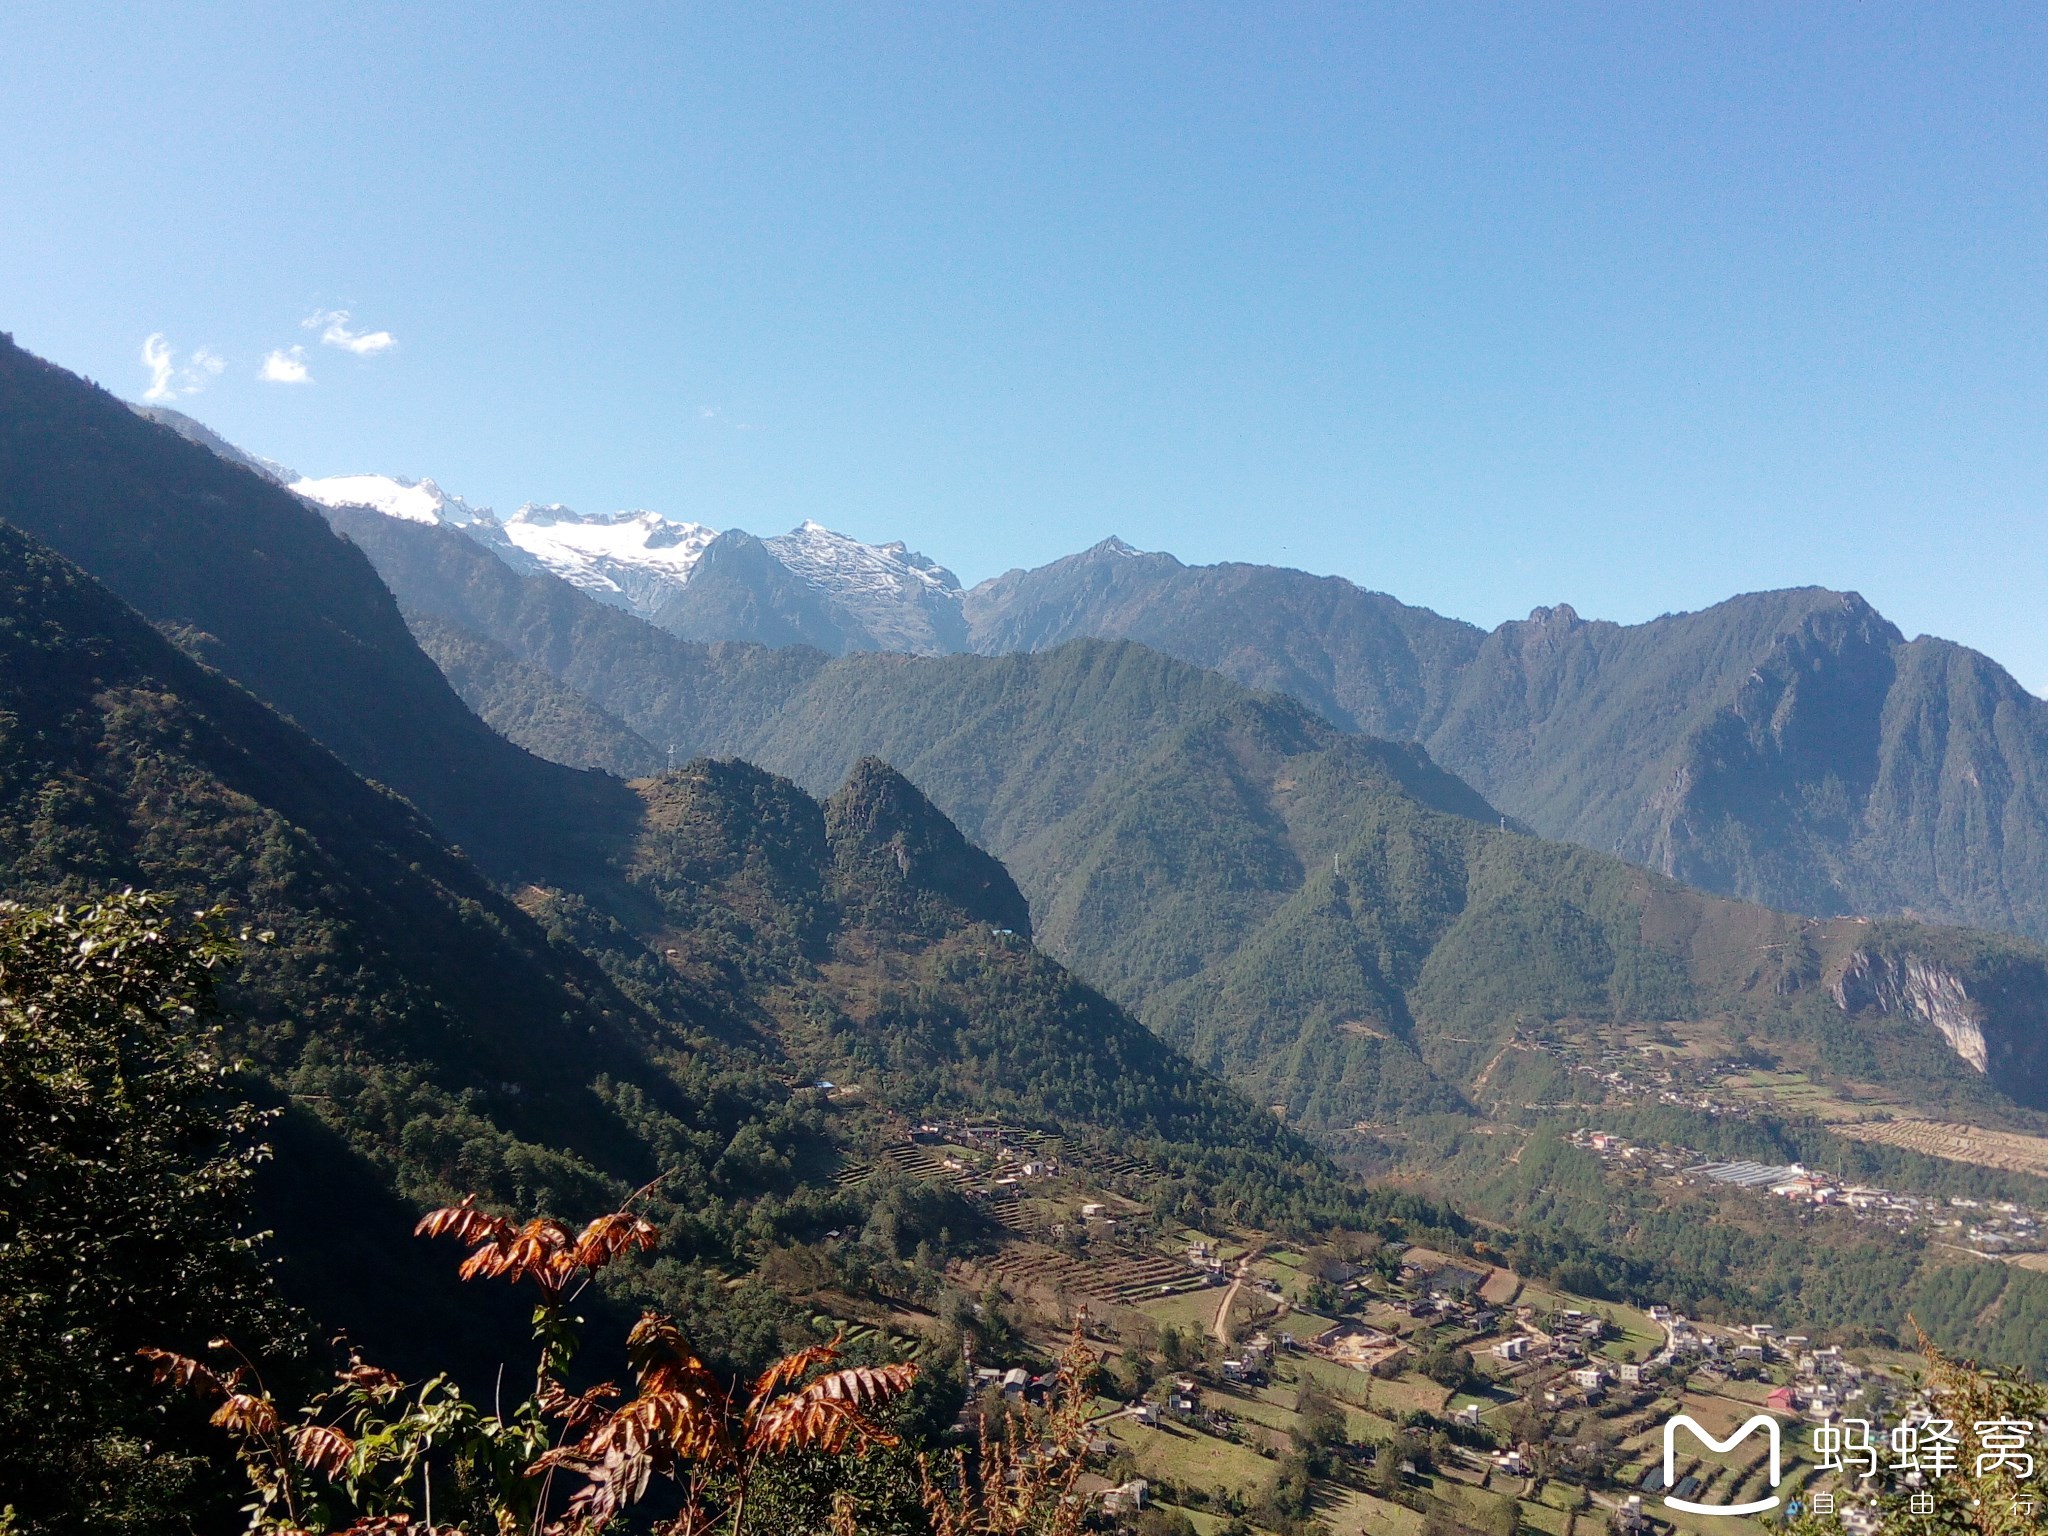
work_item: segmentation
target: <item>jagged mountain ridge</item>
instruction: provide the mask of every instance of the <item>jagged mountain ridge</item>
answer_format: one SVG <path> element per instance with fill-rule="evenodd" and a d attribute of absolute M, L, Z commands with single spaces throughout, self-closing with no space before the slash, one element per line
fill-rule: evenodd
<path fill-rule="evenodd" d="M 1080 635 L 1129 637 L 1248 682 L 1289 692 L 1341 724 L 1418 741 L 1495 803 L 1542 833 L 1609 851 L 1702 888 L 1818 915 L 1903 914 L 2048 937 L 2048 708 L 1987 657 L 1942 639 L 1907 639 L 1858 595 L 1815 588 L 1748 594 L 1704 610 L 1629 626 L 1584 620 L 1564 604 L 1486 633 L 1334 579 L 1247 565 L 1196 567 L 1109 544 L 1036 571 L 1012 573 L 968 595 L 977 648 L 1041 647 Z"/>
<path fill-rule="evenodd" d="M 1054 651 L 985 658 L 862 654 L 834 659 L 812 649 L 692 645 L 537 578 L 521 577 L 462 541 L 373 518 L 360 531 L 408 613 L 474 634 L 590 697 L 649 740 L 758 761 L 822 793 L 869 753 L 898 763 L 971 837 L 1001 855 L 1029 897 L 1042 943 L 1255 1097 L 1321 1127 L 1463 1103 L 1472 1064 L 1442 1056 L 1417 989 L 1440 942 L 1499 913 L 1488 901 L 1441 894 L 1438 926 L 1388 939 L 1386 925 L 1405 896 L 1327 898 L 1332 863 L 1385 859 L 1359 837 L 1439 850 L 1414 864 L 1512 870 L 1518 925 L 1589 937 L 1566 991 L 1517 992 L 1508 961 L 1490 969 L 1501 1009 L 1543 1015 L 1566 997 L 1605 1015 L 1631 993 L 1628 924 L 1648 923 L 1655 878 L 1614 859 L 1516 834 L 1486 802 L 1417 748 L 1352 736 L 1282 695 L 1260 694 L 1131 642 L 1071 641 Z M 1784 1030 L 1847 1047 L 1831 1032 L 1855 1014 L 1881 1033 L 1904 1018 L 1931 1058 L 1888 1055 L 1885 1069 L 1996 1114 L 2002 1085 L 2009 1104 L 2040 1103 L 2048 1069 L 2028 1042 L 2043 1032 L 2031 998 L 2048 986 L 2026 945 L 1974 936 L 1968 964 L 1942 960 L 1975 1015 L 2001 1017 L 2007 1053 L 1995 1077 L 1953 1045 L 1938 1016 L 1906 997 L 1849 992 L 1822 1008 L 1823 978 L 1803 973 L 1794 1007 L 1757 976 L 1687 978 L 1682 993 Z M 1856 925 L 1811 931 L 1762 907 L 1709 903 L 1710 927 L 1793 924 L 1770 942 L 1820 946 L 1837 962 Z M 1906 924 L 1907 952 L 1946 953 L 1943 931 Z M 1591 882 L 1605 892 L 1592 915 L 1569 893 Z M 1300 958 L 1312 952 L 1328 959 L 1311 977 Z M 1478 1039 L 1500 1020 L 1461 1031 Z"/>
<path fill-rule="evenodd" d="M 706 540 L 679 584 L 633 610 L 687 639 L 931 654 L 1045 649 L 1079 637 L 1132 639 L 1260 688 L 1287 692 L 1345 728 L 1417 742 L 1506 811 L 1543 833 L 1609 851 L 1702 888 L 1818 915 L 1909 915 L 2048 938 L 2048 707 L 1982 654 L 1930 637 L 1908 640 L 1857 595 L 1816 588 L 1747 594 L 1702 611 L 1631 626 L 1584 620 L 1564 603 L 1487 631 L 1334 578 L 1245 563 L 1195 566 L 1109 538 L 1088 551 L 961 590 L 950 574 L 897 546 L 863 546 L 809 523 L 792 534 L 764 541 L 736 531 Z M 517 566 L 525 556 L 474 524 L 469 530 Z"/>
<path fill-rule="evenodd" d="M 326 510 L 368 509 L 397 519 L 456 528 L 520 571 L 547 571 L 594 597 L 687 638 L 748 640 L 771 645 L 802 643 L 830 651 L 885 650 L 931 653 L 965 650 L 968 640 L 960 585 L 951 572 L 898 541 L 871 546 L 808 519 L 787 533 L 761 540 L 741 530 L 719 531 L 645 510 L 586 515 L 560 505 L 527 503 L 504 521 L 427 481 L 375 475 L 291 479 L 291 490 Z M 248 458 L 223 442 L 226 457 Z"/>

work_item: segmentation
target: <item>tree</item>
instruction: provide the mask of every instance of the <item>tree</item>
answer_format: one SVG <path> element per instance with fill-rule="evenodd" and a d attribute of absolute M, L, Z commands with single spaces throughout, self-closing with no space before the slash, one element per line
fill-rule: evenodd
<path fill-rule="evenodd" d="M 243 1228 L 247 1182 L 263 1150 L 253 1140 L 260 1118 L 238 1093 L 221 1043 L 216 984 L 237 958 L 217 912 L 181 917 L 164 897 L 124 894 L 85 905 L 39 909 L 0 905 L 0 1478 L 23 1530 L 51 1535 L 189 1529 L 193 1516 L 232 1510 L 233 1474 L 223 1474 L 196 1419 L 165 1413 L 134 1358 L 145 1343 L 196 1347 L 224 1326 L 252 1340 L 289 1370 L 303 1357 L 295 1319 L 274 1295 Z"/>
<path fill-rule="evenodd" d="M 1986 1369 L 1945 1356 L 1922 1332 L 1918 1341 L 1927 1366 L 1927 1391 L 1936 1415 L 1952 1426 L 1958 1442 L 1954 1468 L 1913 1489 L 1894 1479 L 1876 1498 L 1884 1531 L 1902 1536 L 2036 1536 L 2048 1531 L 2048 1506 L 2032 1477 L 2020 1475 L 2023 1467 L 2037 1472 L 2042 1454 L 2037 1429 L 2048 1416 L 2048 1388 L 2015 1368 Z M 1844 1486 L 1835 1486 L 1836 1512 L 1818 1517 L 1809 1510 L 1791 1523 L 1792 1536 L 1841 1536 L 1841 1511 L 1861 1498 Z M 2001 1454 L 2003 1446 L 2026 1444 L 2032 1461 Z"/>
<path fill-rule="evenodd" d="M 1342 1406 L 1311 1379 L 1301 1387 L 1296 1396 L 1297 1422 L 1289 1433 L 1294 1449 L 1302 1453 L 1319 1474 L 1327 1472 L 1331 1454 L 1345 1446 L 1347 1439 L 1347 1422 Z"/>
<path fill-rule="evenodd" d="M 607 1381 L 571 1394 L 565 1378 L 578 1343 L 568 1308 L 607 1265 L 657 1245 L 653 1226 L 627 1209 L 600 1216 L 577 1231 L 549 1217 L 519 1223 L 479 1210 L 472 1199 L 428 1214 L 417 1226 L 421 1236 L 453 1236 L 470 1247 L 461 1276 L 532 1282 L 541 1294 L 533 1319 L 539 1350 L 533 1391 L 509 1412 L 483 1413 L 442 1375 L 413 1387 L 356 1359 L 289 1420 L 251 1360 L 223 1339 L 208 1348 L 221 1365 L 163 1349 L 145 1349 L 159 1381 L 189 1388 L 217 1405 L 212 1420 L 232 1436 L 255 1493 L 250 1530 L 269 1536 L 297 1536 L 312 1529 L 370 1536 L 411 1528 L 415 1509 L 438 1536 L 503 1536 L 545 1530 L 551 1536 L 595 1536 L 646 1495 L 656 1476 L 676 1483 L 682 1511 L 666 1528 L 675 1536 L 744 1535 L 757 1476 L 770 1462 L 801 1455 L 837 1456 L 896 1443 L 872 1414 L 907 1393 L 918 1375 L 914 1364 L 838 1368 L 839 1340 L 786 1354 L 746 1385 L 724 1381 L 704 1365 L 669 1318 L 648 1311 L 627 1336 L 634 1395 Z M 581 1482 L 557 1500 L 558 1475 Z M 440 1510 L 435 1511 L 435 1469 L 443 1475 Z"/>

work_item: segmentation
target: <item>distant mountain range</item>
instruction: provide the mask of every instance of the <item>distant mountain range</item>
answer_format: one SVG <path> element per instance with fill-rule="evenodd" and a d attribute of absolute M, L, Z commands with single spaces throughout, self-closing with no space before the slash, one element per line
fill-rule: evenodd
<path fill-rule="evenodd" d="M 237 923 L 265 933 L 231 987 L 236 1052 L 281 1118 L 264 1219 L 279 1230 L 292 1295 L 393 1357 L 448 1340 L 450 1282 L 426 1278 L 406 1234 L 417 1207 L 475 1192 L 515 1209 L 592 1210 L 666 1174 L 677 1259 L 718 1263 L 748 1253 L 756 1208 L 808 1242 L 850 1219 L 830 1175 L 914 1114 L 1000 1115 L 1063 1138 L 1071 1157 L 1145 1168 L 1145 1196 L 1247 1202 L 1270 1220 L 1381 1210 L 1311 1146 L 1033 945 L 1029 910 L 1008 873 L 886 763 L 855 760 L 826 797 L 745 763 L 698 761 L 632 784 L 530 755 L 475 717 L 416 643 L 368 561 L 260 466 L 226 462 L 139 421 L 111 397 L 0 339 L 0 899 L 67 902 L 130 886 L 233 909 Z M 561 593 L 571 608 L 685 645 L 550 575 L 521 576 L 447 523 L 356 510 L 385 528 L 450 544 L 491 572 Z M 680 1268 L 667 1272 L 665 1304 L 701 1317 L 722 1289 Z M 828 1076 L 861 1091 L 835 1107 L 812 1084 Z M 947 1206 L 962 1237 L 979 1216 Z"/>
<path fill-rule="evenodd" d="M 1929 636 L 1909 640 L 1858 595 L 1813 588 L 1743 595 L 1711 608 L 1631 626 L 1586 620 L 1563 604 L 1487 631 L 1334 578 L 1248 563 L 1195 567 L 1109 539 L 1079 554 L 963 589 L 950 572 L 899 544 L 867 545 L 810 522 L 770 540 L 639 512 L 594 516 L 529 505 L 504 522 L 433 485 L 368 475 L 305 480 L 229 445 L 187 418 L 153 409 L 155 418 L 310 497 L 341 524 L 351 508 L 455 530 L 522 574 L 545 574 L 683 639 L 813 647 L 831 656 L 863 651 L 1002 654 L 1049 649 L 1076 638 L 1130 639 L 1258 688 L 1288 693 L 1340 728 L 1414 742 L 1531 830 L 1609 852 L 1700 888 L 1813 915 L 1904 915 L 2048 938 L 2048 707 L 1984 654 Z M 632 771 L 652 762 L 655 747 L 625 726 L 597 765 Z M 555 706 L 587 715 L 588 701 Z"/>
<path fill-rule="evenodd" d="M 401 1208 L 475 1189 L 505 1207 L 590 1211 L 669 1170 L 661 1211 L 680 1264 L 654 1276 L 654 1299 L 709 1327 L 768 1229 L 810 1246 L 863 1226 L 870 1186 L 833 1183 L 926 1111 L 997 1116 L 1051 1136 L 1152 1208 L 1296 1227 L 1453 1219 L 1362 1187 L 1359 1170 L 1388 1168 L 1501 1224 L 1531 1262 L 1706 1301 L 1766 1267 L 1840 1325 L 1899 1327 L 1937 1283 L 1968 1291 L 1944 1327 L 2048 1281 L 1927 1249 L 1829 1302 L 1832 1251 L 1735 1223 L 1651 1222 L 1543 1149 L 1583 1120 L 1584 1073 L 1618 1047 L 1791 1078 L 1857 1103 L 2026 1131 L 2048 1125 L 2048 949 L 2024 939 L 1903 920 L 1824 919 L 1700 893 L 1599 850 L 1531 835 L 1531 818 L 1444 762 L 1467 739 L 1505 782 L 1625 796 L 1638 757 L 1697 743 L 1724 681 L 1757 675 L 1780 699 L 1756 728 L 1802 774 L 1873 707 L 1849 679 L 1876 670 L 1884 722 L 1916 653 L 1848 600 L 1786 593 L 1629 631 L 1553 614 L 1488 636 L 1329 579 L 1244 566 L 1195 569 L 1112 545 L 960 595 L 959 621 L 1002 654 L 691 640 L 633 606 L 717 594 L 733 624 L 859 617 L 827 588 L 858 559 L 803 569 L 792 542 L 710 537 L 677 592 L 627 591 L 655 524 L 529 516 L 521 533 L 429 485 L 358 484 L 335 506 L 288 492 L 301 478 L 201 437 L 205 452 L 0 340 L 0 895 L 53 901 L 134 883 L 233 906 L 271 934 L 235 984 L 241 1048 L 283 1117 L 274 1224 L 312 1305 L 367 1338 L 436 1329 L 438 1311 L 385 1284 Z M 1860 1157 L 1817 1121 L 1725 1120 L 1673 1097 L 1605 1112 L 1666 1116 L 1662 1141 L 1778 1160 Z M 944 1258 L 977 1215 L 942 1202 L 877 1251 Z M 1736 826 L 1772 829 L 1768 778 L 1721 775 Z M 1827 827 L 1790 774 L 1797 827 Z M 1968 1176 L 1894 1162 L 1927 1183 Z"/>

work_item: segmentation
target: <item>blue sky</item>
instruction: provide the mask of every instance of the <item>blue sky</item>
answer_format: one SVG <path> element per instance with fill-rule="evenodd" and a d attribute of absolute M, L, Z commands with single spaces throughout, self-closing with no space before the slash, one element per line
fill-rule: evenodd
<path fill-rule="evenodd" d="M 174 402 L 248 447 L 307 471 L 423 474 L 504 512 L 530 498 L 601 511 L 634 505 L 767 534 L 809 516 L 869 539 L 905 538 L 973 580 L 1119 535 L 1187 559 L 1294 563 L 1489 625 L 1545 602 L 1630 621 L 1756 588 L 1812 582 L 1861 590 L 1905 629 L 1964 639 L 2048 690 L 2048 174 L 2048 11 L 1984 6 L 1032 6 L 475 7 L 9 7 L 0 31 L 0 330 L 134 399 L 152 384 L 143 345 L 161 335 Z"/>

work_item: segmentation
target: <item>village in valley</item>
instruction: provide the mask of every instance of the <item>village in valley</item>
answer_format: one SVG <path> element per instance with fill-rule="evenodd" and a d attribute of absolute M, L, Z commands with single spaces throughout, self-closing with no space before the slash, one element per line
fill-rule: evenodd
<path fill-rule="evenodd" d="M 1751 1499 L 1769 1476 L 1760 1436 L 1723 1454 L 1689 1441 L 1665 1488 L 1662 1429 L 1679 1412 L 1721 1437 L 1760 1411 L 1785 1421 L 1783 1498 L 1797 1500 L 1814 1477 L 1810 1427 L 1885 1416 L 1911 1397 L 1915 1360 L 1896 1352 L 1825 1345 L 1766 1320 L 1700 1322 L 1652 1300 L 1639 1305 L 1579 1296 L 1516 1274 L 1486 1258 L 1343 1232 L 1312 1246 L 1264 1232 L 1196 1230 L 1154 1211 L 1142 1198 L 1152 1169 L 1119 1154 L 1074 1147 L 996 1124 L 931 1121 L 906 1129 L 871 1166 L 951 1181 L 1001 1225 L 1002 1237 L 985 1255 L 955 1263 L 950 1280 L 1013 1325 L 1019 1356 L 972 1360 L 967 1419 L 1044 1407 L 1056 1383 L 1044 1362 L 1077 1324 L 1100 1358 L 1091 1410 L 1091 1470 L 1083 1486 L 1105 1519 L 1170 1508 L 1206 1536 L 1249 1514 L 1253 1527 L 1417 1535 L 1453 1524 L 1477 1531 L 1555 1535 L 1726 1528 L 1667 1508 L 1664 1495 L 1707 1504 Z M 1586 1131 L 1580 1141 L 1602 1155 L 1629 1156 L 1617 1139 Z M 1294 1520 L 1275 1504 L 1276 1488 L 1294 1500 Z"/>

